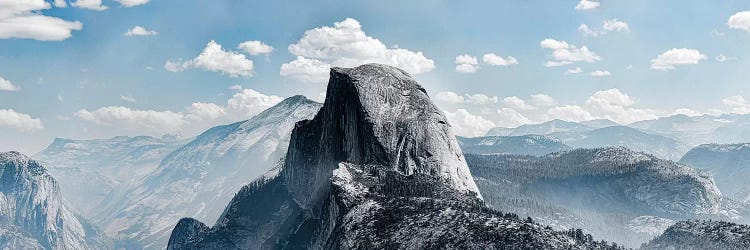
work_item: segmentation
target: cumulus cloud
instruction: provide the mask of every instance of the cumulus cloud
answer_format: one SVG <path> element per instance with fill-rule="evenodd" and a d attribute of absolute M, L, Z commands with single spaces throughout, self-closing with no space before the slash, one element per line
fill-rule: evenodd
<path fill-rule="evenodd" d="M 567 121 L 573 121 L 577 122 L 595 119 L 593 115 L 589 112 L 585 110 L 581 107 L 576 105 L 565 105 L 563 106 L 559 106 L 551 108 L 547 111 L 548 119 L 550 120 L 555 119 L 559 119 Z"/>
<path fill-rule="evenodd" d="M 120 106 L 103 107 L 93 110 L 80 110 L 74 113 L 73 116 L 85 121 L 91 122 L 98 125 L 113 127 L 124 130 L 153 135 L 173 134 L 185 131 L 198 133 L 214 125 L 248 119 L 283 100 L 280 96 L 266 95 L 251 89 L 242 89 L 229 98 L 224 106 L 213 103 L 196 102 L 187 107 L 182 111 L 158 110 L 141 110 Z"/>
<path fill-rule="evenodd" d="M 187 113 L 186 118 L 194 121 L 196 120 L 200 121 L 209 120 L 215 120 L 226 115 L 225 108 L 213 103 L 207 103 L 198 102 L 190 104 L 192 105 L 187 108 Z"/>
<path fill-rule="evenodd" d="M 744 97 L 737 95 L 736 96 L 732 96 L 722 99 L 722 103 L 728 107 L 730 113 L 742 114 L 746 114 L 750 113 L 750 104 L 746 101 Z"/>
<path fill-rule="evenodd" d="M 577 68 L 572 68 L 567 70 L 567 71 L 564 73 L 569 75 L 572 74 L 578 74 L 583 72 L 583 70 L 579 67 L 575 67 Z"/>
<path fill-rule="evenodd" d="M 232 77 L 237 77 L 241 76 L 245 77 L 249 77 L 253 75 L 254 63 L 242 54 L 231 51 L 224 50 L 221 45 L 212 40 L 211 40 L 200 54 L 196 57 L 188 61 L 182 62 L 169 60 L 165 64 L 165 69 L 172 72 L 177 72 L 192 68 L 196 68 L 214 72 L 221 72 L 222 74 L 226 74 Z"/>
<path fill-rule="evenodd" d="M 227 102 L 227 110 L 233 117 L 241 119 L 247 119 L 282 101 L 282 97 L 271 95 L 266 95 L 251 89 L 243 89 L 243 90 L 233 95 Z"/>
<path fill-rule="evenodd" d="M 67 7 L 67 3 L 66 0 L 54 0 L 53 4 L 54 6 L 59 8 L 63 8 Z"/>
<path fill-rule="evenodd" d="M 530 110 L 535 109 L 535 107 L 527 104 L 526 101 L 523 100 L 515 96 L 509 96 L 511 97 L 506 97 L 501 100 L 501 102 L 504 106 L 512 108 L 516 110 Z"/>
<path fill-rule="evenodd" d="M 242 50 L 251 55 L 255 55 L 264 54 L 268 55 L 275 49 L 271 46 L 266 44 L 259 41 L 246 41 L 244 42 L 243 42 L 238 45 L 238 49 Z"/>
<path fill-rule="evenodd" d="M 457 104 L 464 103 L 465 101 L 464 97 L 454 92 L 448 91 L 445 91 L 437 93 L 436 97 L 435 97 L 437 101 L 452 104 Z"/>
<path fill-rule="evenodd" d="M 24 132 L 32 132 L 44 129 L 44 126 L 39 118 L 33 118 L 27 114 L 17 112 L 12 109 L 0 109 L 0 127 L 6 127 L 15 129 Z"/>
<path fill-rule="evenodd" d="M 489 53 L 483 55 L 482 59 L 484 63 L 489 65 L 504 66 L 516 65 L 518 62 L 514 57 L 510 56 L 504 58 L 501 56 L 497 55 L 493 53 Z"/>
<path fill-rule="evenodd" d="M 744 30 L 750 32 L 750 11 L 742 11 L 733 15 L 728 19 L 727 24 L 730 28 Z"/>
<path fill-rule="evenodd" d="M 582 24 L 578 27 L 578 31 L 582 33 L 585 36 L 591 36 L 595 37 L 600 35 L 604 35 L 610 32 L 629 32 L 630 30 L 629 24 L 627 22 L 621 21 L 615 18 L 615 19 L 606 20 L 602 24 L 601 30 L 598 31 L 591 28 L 587 24 Z"/>
<path fill-rule="evenodd" d="M 600 32 L 592 29 L 587 25 L 586 24 L 582 24 L 578 27 L 578 31 L 582 33 L 585 36 L 591 36 L 595 37 L 600 35 Z"/>
<path fill-rule="evenodd" d="M 135 97 L 122 95 L 121 94 L 120 99 L 127 102 L 135 103 L 136 101 Z"/>
<path fill-rule="evenodd" d="M 625 32 L 629 32 L 630 30 L 628 23 L 619 20 L 615 18 L 616 19 L 607 20 L 603 23 L 602 28 L 607 31 Z"/>
<path fill-rule="evenodd" d="M 454 92 L 448 91 L 444 91 L 438 93 L 435 98 L 438 102 L 449 104 L 469 104 L 480 105 L 495 104 L 499 102 L 499 98 L 496 96 L 490 96 L 483 94 L 466 94 L 462 96 Z"/>
<path fill-rule="evenodd" d="M 603 70 L 597 70 L 592 72 L 589 74 L 592 76 L 598 77 L 609 76 L 611 75 L 611 72 Z"/>
<path fill-rule="evenodd" d="M 101 0 L 76 0 L 75 2 L 71 3 L 72 6 L 84 9 L 88 9 L 92 10 L 101 11 L 108 9 L 108 7 L 103 5 Z"/>
<path fill-rule="evenodd" d="M 555 104 L 555 100 L 551 96 L 544 94 L 535 94 L 531 96 L 530 103 L 535 106 L 542 107 L 547 107 L 552 106 Z"/>
<path fill-rule="evenodd" d="M 117 126 L 117 127 L 131 130 L 148 131 L 160 134 L 174 133 L 180 131 L 185 124 L 184 114 L 170 111 L 138 110 L 120 106 L 109 106 L 100 108 L 92 111 L 84 110 L 80 110 L 74 113 L 74 116 L 86 121 L 93 122 L 102 125 Z"/>
<path fill-rule="evenodd" d="M 601 5 L 600 4 L 598 1 L 592 0 L 582 0 L 576 5 L 575 9 L 578 10 L 589 10 L 597 8 Z"/>
<path fill-rule="evenodd" d="M 17 86 L 12 84 L 12 82 L 1 77 L 0 78 L 0 91 L 19 91 L 20 89 L 21 88 Z"/>
<path fill-rule="evenodd" d="M 488 131 L 492 128 L 496 126 L 492 121 L 488 120 L 481 116 L 470 113 L 465 109 L 457 109 L 456 112 L 445 112 L 445 116 L 449 121 L 456 135 L 470 137 L 475 137 L 484 135 Z"/>
<path fill-rule="evenodd" d="M 497 111 L 498 118 L 497 126 L 504 127 L 516 127 L 521 125 L 533 123 L 530 119 L 525 116 L 517 111 L 511 108 L 498 108 Z"/>
<path fill-rule="evenodd" d="M 722 54 L 718 54 L 720 55 L 716 56 L 715 60 L 719 62 L 723 62 L 727 61 L 728 58 L 724 55 Z"/>
<path fill-rule="evenodd" d="M 564 41 L 560 41 L 552 39 L 545 39 L 540 42 L 540 46 L 543 48 L 552 50 L 552 55 L 553 61 L 548 61 L 544 66 L 551 67 L 566 65 L 577 62 L 586 62 L 590 63 L 602 60 L 597 54 L 590 50 L 585 45 L 579 48 Z"/>
<path fill-rule="evenodd" d="M 679 65 L 698 64 L 702 60 L 706 59 L 707 57 L 699 51 L 694 49 L 682 48 L 673 48 L 657 56 L 657 58 L 651 60 L 651 68 L 653 69 L 666 71 L 675 69 L 675 65 Z"/>
<path fill-rule="evenodd" d="M 640 109 L 632 107 L 636 102 L 635 99 L 615 88 L 596 92 L 586 100 L 586 105 L 589 111 L 598 118 L 606 118 L 622 124 L 628 124 L 637 121 L 654 119 L 658 118 L 656 114 L 650 110 Z"/>
<path fill-rule="evenodd" d="M 126 36 L 151 36 L 156 35 L 159 33 L 158 32 L 153 30 L 149 30 L 141 26 L 134 26 L 134 27 L 123 34 Z"/>
<path fill-rule="evenodd" d="M 289 63 L 282 64 L 280 68 L 280 75 L 283 76 L 291 77 L 303 82 L 318 83 L 326 82 L 328 79 L 328 74 L 332 65 L 316 59 L 311 59 L 301 56 L 297 56 L 297 58 Z"/>
<path fill-rule="evenodd" d="M 678 108 L 670 114 L 670 116 L 675 115 L 685 115 L 693 117 L 694 116 L 700 116 L 704 114 L 691 109 L 685 108 Z"/>
<path fill-rule="evenodd" d="M 476 57 L 467 54 L 463 54 L 463 55 L 456 56 L 455 61 L 454 61 L 456 65 L 455 68 L 456 71 L 462 73 L 474 73 L 480 68 L 479 63 Z"/>
<path fill-rule="evenodd" d="M 57 41 L 64 40 L 72 36 L 72 30 L 82 30 L 82 23 L 77 21 L 67 21 L 60 18 L 48 16 L 41 14 L 40 10 L 50 9 L 52 6 L 47 2 L 43 0 L 11 0 L 9 1 L 0 1 L 0 39 L 16 38 L 29 39 L 33 39 L 43 41 Z"/>
<path fill-rule="evenodd" d="M 435 66 L 433 60 L 427 58 L 420 52 L 415 52 L 400 48 L 388 48 L 381 41 L 366 34 L 357 20 L 348 18 L 342 21 L 337 22 L 332 26 L 324 26 L 305 31 L 301 39 L 288 47 L 289 52 L 296 56 L 296 59 L 281 66 L 279 73 L 283 76 L 291 77 L 300 81 L 322 83 L 328 76 L 328 70 L 331 66 L 346 67 L 353 67 L 367 63 L 381 63 L 398 67 L 412 74 L 419 74 L 431 71 Z"/>
<path fill-rule="evenodd" d="M 135 7 L 133 6 L 143 5 L 149 2 L 151 0 L 115 0 L 116 2 L 120 3 L 121 6 L 126 7 Z"/>

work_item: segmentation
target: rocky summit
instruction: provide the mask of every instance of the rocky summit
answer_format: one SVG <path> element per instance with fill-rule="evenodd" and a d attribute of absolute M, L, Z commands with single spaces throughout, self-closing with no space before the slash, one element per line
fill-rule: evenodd
<path fill-rule="evenodd" d="M 300 121 L 295 126 L 284 162 L 243 188 L 236 194 L 214 226 L 209 227 L 194 219 L 182 219 L 173 230 L 168 249 L 414 249 L 452 248 L 468 249 L 484 248 L 491 249 L 576 249 L 613 248 L 605 243 L 592 241 L 591 236 L 576 232 L 557 232 L 511 214 L 503 214 L 485 207 L 447 119 L 431 101 L 425 91 L 408 73 L 393 67 L 376 64 L 368 64 L 353 68 L 332 68 L 324 105 L 313 119 Z"/>

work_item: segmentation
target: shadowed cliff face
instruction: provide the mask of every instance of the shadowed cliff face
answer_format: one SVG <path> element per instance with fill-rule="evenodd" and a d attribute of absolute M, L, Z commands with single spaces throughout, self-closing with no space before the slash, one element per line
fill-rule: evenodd
<path fill-rule="evenodd" d="M 418 173 L 439 176 L 458 190 L 479 193 L 474 183 L 451 128 L 442 112 L 431 102 L 424 89 L 407 73 L 399 69 L 383 65 L 370 64 L 351 69 L 332 68 L 324 106 L 313 120 L 300 122 L 293 132 L 284 170 L 285 181 L 296 201 L 303 207 L 313 206 L 312 202 L 320 199 L 329 191 L 331 174 L 341 161 L 357 164 L 379 165 L 406 175 Z"/>

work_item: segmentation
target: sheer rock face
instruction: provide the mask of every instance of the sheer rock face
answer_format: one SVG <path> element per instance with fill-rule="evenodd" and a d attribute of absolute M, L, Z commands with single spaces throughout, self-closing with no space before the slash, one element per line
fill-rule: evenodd
<path fill-rule="evenodd" d="M 331 175 L 339 162 L 376 165 L 397 171 L 403 175 L 424 174 L 440 176 L 457 190 L 479 194 L 451 128 L 442 112 L 431 102 L 425 91 L 408 73 L 396 68 L 375 64 L 369 64 L 354 68 L 332 68 L 324 106 L 313 120 L 300 122 L 294 130 L 286 160 L 285 181 L 294 199 L 304 208 L 319 208 L 314 202 L 320 200 L 329 193 Z"/>
<path fill-rule="evenodd" d="M 5 249 L 106 249 L 110 247 L 104 236 L 76 214 L 64 205 L 57 182 L 40 164 L 17 152 L 0 153 L 0 248 Z"/>

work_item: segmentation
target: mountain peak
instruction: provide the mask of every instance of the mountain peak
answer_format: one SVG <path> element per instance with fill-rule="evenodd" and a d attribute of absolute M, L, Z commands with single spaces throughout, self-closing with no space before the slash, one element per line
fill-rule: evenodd
<path fill-rule="evenodd" d="M 367 64 L 354 68 L 332 68 L 327 91 L 326 100 L 322 108 L 313 120 L 299 122 L 294 130 L 285 163 L 286 181 L 294 197 L 303 207 L 314 206 L 313 201 L 320 200 L 329 192 L 332 172 L 342 162 L 365 165 L 378 165 L 385 169 L 393 169 L 405 175 L 412 175 L 416 173 L 439 175 L 458 190 L 479 193 L 474 183 L 453 132 L 444 115 L 430 100 L 424 89 L 406 72 L 397 68 L 380 64 Z"/>

